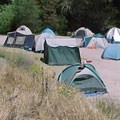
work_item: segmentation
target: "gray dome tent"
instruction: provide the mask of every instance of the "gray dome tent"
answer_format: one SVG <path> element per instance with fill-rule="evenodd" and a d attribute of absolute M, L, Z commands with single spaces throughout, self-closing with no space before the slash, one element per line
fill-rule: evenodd
<path fill-rule="evenodd" d="M 94 94 L 92 93 L 100 94 L 107 93 L 106 87 L 105 86 L 102 80 L 98 74 L 96 70 L 93 65 L 89 64 L 84 64 L 84 66 L 83 66 L 80 64 L 74 64 L 76 65 L 72 65 L 64 69 L 60 74 L 58 78 L 58 80 L 60 83 L 64 83 L 69 85 L 69 86 L 73 85 L 75 86 L 86 94 Z"/>
<path fill-rule="evenodd" d="M 90 30 L 88 28 L 82 27 L 80 28 L 75 31 L 75 35 L 72 37 L 79 38 L 90 37 L 94 35 L 94 33 Z"/>
<path fill-rule="evenodd" d="M 32 33 L 30 29 L 24 25 L 20 26 L 19 28 L 17 28 L 16 32 L 26 35 L 31 35 Z"/>

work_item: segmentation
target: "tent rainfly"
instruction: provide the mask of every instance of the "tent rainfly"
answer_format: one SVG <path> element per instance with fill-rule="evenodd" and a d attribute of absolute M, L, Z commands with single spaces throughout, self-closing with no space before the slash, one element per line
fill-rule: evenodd
<path fill-rule="evenodd" d="M 44 50 L 44 60 L 46 64 L 55 65 L 66 65 L 70 64 L 81 63 L 81 61 L 79 49 L 77 42 L 78 41 L 74 38 L 63 38 L 65 39 L 59 38 L 52 39 L 50 38 L 46 38 Z"/>
<path fill-rule="evenodd" d="M 68 85 L 69 86 L 74 86 L 80 90 L 82 92 L 86 94 L 102 94 L 107 93 L 107 90 L 103 82 L 98 73 L 94 67 L 93 65 L 89 64 L 85 64 L 83 65 L 79 64 L 75 64 L 73 65 L 72 65 L 66 68 L 60 73 L 58 77 L 58 81 L 61 83 L 64 83 Z"/>
<path fill-rule="evenodd" d="M 55 38 L 56 35 L 54 34 L 56 33 L 52 32 L 54 31 L 49 28 L 47 28 L 43 30 L 40 35 L 36 35 L 35 38 L 35 42 L 33 48 L 35 52 L 43 52 L 44 51 L 44 47 L 45 39 L 48 38 Z"/>
<path fill-rule="evenodd" d="M 35 38 L 35 43 L 34 48 L 35 46 L 35 52 L 45 51 L 44 50 L 44 45 L 46 38 L 54 38 L 56 37 L 52 34 L 48 33 L 41 33 L 40 35 L 36 35 Z"/>

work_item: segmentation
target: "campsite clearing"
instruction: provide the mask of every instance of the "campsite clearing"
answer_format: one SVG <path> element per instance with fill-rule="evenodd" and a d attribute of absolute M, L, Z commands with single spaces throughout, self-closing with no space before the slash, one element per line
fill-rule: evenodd
<path fill-rule="evenodd" d="M 117 60 L 103 59 L 101 58 L 102 52 L 103 54 L 103 49 L 92 49 L 84 48 L 80 48 L 81 60 L 84 61 L 90 61 L 90 65 L 91 63 L 96 69 L 104 83 L 105 83 L 108 93 L 103 95 L 103 97 L 109 97 L 115 100 L 119 100 L 120 102 L 120 60 L 116 61 Z M 67 67 L 68 66 L 50 66 L 56 74 L 56 79 L 60 73 L 63 69 Z"/>
<path fill-rule="evenodd" d="M 95 67 L 99 74 L 106 86 L 108 93 L 104 95 L 106 97 L 107 96 L 117 100 L 120 100 L 120 60 L 114 60 L 102 59 L 101 56 L 103 52 L 103 49 L 97 48 L 99 49 L 92 49 L 84 48 L 80 48 L 81 61 L 88 61 L 92 62 L 89 64 L 91 64 Z M 56 75 L 56 79 L 60 73 L 63 69 L 67 67 L 67 66 L 63 65 L 65 66 L 51 66 L 43 63 L 44 66 L 49 68 L 54 71 Z M 0 44 L 2 45 L 4 43 L 6 36 L 0 36 Z M 37 55 L 41 57 L 39 58 L 43 58 L 43 54 L 35 53 L 31 52 L 31 54 L 39 54 Z M 29 50 L 28 53 L 30 53 Z M 42 62 L 39 63 L 42 64 Z"/>

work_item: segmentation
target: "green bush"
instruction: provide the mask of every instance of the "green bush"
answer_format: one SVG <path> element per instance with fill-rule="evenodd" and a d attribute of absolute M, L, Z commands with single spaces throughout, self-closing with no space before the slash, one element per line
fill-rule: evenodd
<path fill-rule="evenodd" d="M 50 0 L 52 1 L 41 1 L 40 4 L 40 8 L 42 11 L 41 17 L 42 19 L 41 18 L 43 25 L 42 23 L 43 28 L 49 27 L 50 28 L 54 31 L 57 31 L 57 33 L 62 34 L 64 34 L 64 32 L 67 27 L 67 21 L 64 15 L 60 13 L 62 12 L 59 10 L 58 11 L 59 7 L 58 1 L 54 0 Z"/>
<path fill-rule="evenodd" d="M 32 32 L 37 33 L 39 31 L 41 24 L 41 22 L 39 18 L 40 14 L 40 10 L 38 5 L 37 4 L 35 0 L 29 0 L 29 3 L 28 0 L 14 0 L 13 4 L 15 5 L 14 9 L 15 13 L 14 23 L 14 27 L 16 28 L 22 25 L 25 25 L 29 27 L 32 31 Z"/>
<path fill-rule="evenodd" d="M 20 53 L 14 52 L 16 51 L 13 52 L 0 49 L 0 58 L 2 58 L 6 60 L 7 60 L 7 61 L 11 66 L 16 67 L 21 67 L 25 69 L 29 69 L 29 68 L 33 63 L 33 61 L 27 56 L 25 55 L 27 54 Z M 37 66 L 36 68 L 32 68 L 36 70 L 37 70 Z"/>
<path fill-rule="evenodd" d="M 67 32 L 67 36 L 71 36 L 72 34 L 72 32 Z"/>
<path fill-rule="evenodd" d="M 0 58 L 5 58 L 5 53 L 4 53 L 0 51 Z"/>
<path fill-rule="evenodd" d="M 15 6 L 11 5 L 7 5 L 2 7 L 2 12 L 0 12 L 0 34 L 7 34 L 5 33 L 11 30 L 12 22 L 14 18 L 14 16 L 13 7 Z"/>

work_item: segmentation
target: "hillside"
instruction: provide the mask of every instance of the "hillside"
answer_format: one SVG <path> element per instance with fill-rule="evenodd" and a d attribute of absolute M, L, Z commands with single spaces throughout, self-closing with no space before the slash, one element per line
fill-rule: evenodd
<path fill-rule="evenodd" d="M 89 99 L 84 97 L 77 89 L 73 88 L 68 89 L 67 86 L 58 84 L 57 79 L 58 74 L 67 66 L 50 66 L 45 64 L 39 59 L 43 57 L 43 54 L 35 53 L 27 51 L 21 49 L 9 48 L 5 48 L 1 47 L 0 50 L 0 77 L 0 92 L 1 90 L 0 99 L 1 103 L 0 104 L 0 119 L 5 120 L 11 120 L 15 119 L 20 120 L 72 120 L 112 120 L 119 119 L 119 104 L 113 103 L 110 98 L 102 97 L 98 98 L 94 97 Z M 92 61 L 99 71 L 101 70 L 98 65 L 98 62 L 93 61 L 96 60 L 101 61 L 94 56 L 94 59 L 86 55 L 87 51 L 81 49 L 82 60 L 92 60 Z M 104 81 L 107 86 L 109 91 L 110 87 L 108 85 L 106 81 Z M 100 75 L 104 78 L 103 72 L 100 72 Z M 94 50 L 90 52 L 95 52 Z"/>

